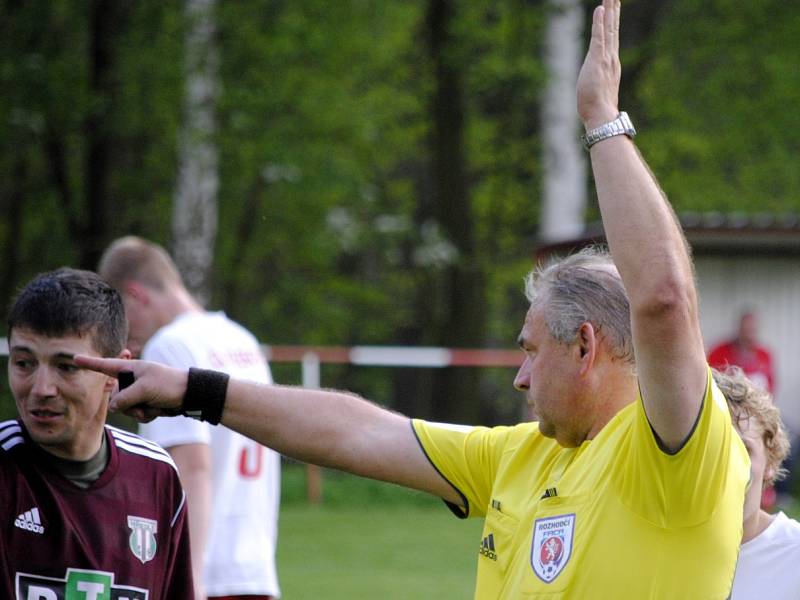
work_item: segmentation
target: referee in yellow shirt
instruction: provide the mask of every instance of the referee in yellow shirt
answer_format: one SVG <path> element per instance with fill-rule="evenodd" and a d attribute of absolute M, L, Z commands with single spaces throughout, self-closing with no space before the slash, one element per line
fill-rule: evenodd
<path fill-rule="evenodd" d="M 530 306 L 518 339 L 525 358 L 514 381 L 538 416 L 538 422 L 490 429 L 447 426 L 408 419 L 347 393 L 251 384 L 208 371 L 180 372 L 153 363 L 77 358 L 78 363 L 111 374 L 133 370 L 136 381 L 112 399 L 112 407 L 142 419 L 182 411 L 240 432 L 288 456 L 429 492 L 443 498 L 459 516 L 486 518 L 478 552 L 476 599 L 725 599 L 730 592 L 742 529 L 743 498 L 749 475 L 748 454 L 732 426 L 726 403 L 710 376 L 700 332 L 693 269 L 685 240 L 668 202 L 633 144 L 634 126 L 617 105 L 619 81 L 619 1 L 605 0 L 594 12 L 590 46 L 578 80 L 578 110 L 586 128 L 585 143 L 590 152 L 599 203 L 611 254 L 587 251 L 530 274 L 526 285 Z"/>

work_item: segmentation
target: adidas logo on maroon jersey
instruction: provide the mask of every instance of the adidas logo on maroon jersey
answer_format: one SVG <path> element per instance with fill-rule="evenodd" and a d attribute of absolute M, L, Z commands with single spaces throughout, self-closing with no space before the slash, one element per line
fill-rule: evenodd
<path fill-rule="evenodd" d="M 18 516 L 14 521 L 14 525 L 19 528 L 39 534 L 44 534 L 44 528 L 41 523 L 39 512 L 38 508 L 35 507 L 30 510 L 26 511 Z"/>

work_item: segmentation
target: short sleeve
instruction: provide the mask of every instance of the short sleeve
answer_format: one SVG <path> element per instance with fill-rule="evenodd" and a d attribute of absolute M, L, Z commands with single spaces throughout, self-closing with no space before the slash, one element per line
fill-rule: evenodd
<path fill-rule="evenodd" d="M 178 417 L 160 417 L 149 423 L 141 424 L 139 428 L 139 434 L 148 439 L 154 441 L 165 448 L 181 445 L 198 443 L 203 444 L 211 444 L 211 426 L 207 423 L 186 417 Z M 155 362 L 182 369 L 187 369 L 195 365 L 196 361 L 191 352 L 181 340 L 161 335 L 156 335 L 151 342 L 145 345 L 142 356 L 143 360 Z"/>
<path fill-rule="evenodd" d="M 163 334 L 157 334 L 151 341 L 144 346 L 142 353 L 142 359 L 148 361 L 164 364 L 175 368 L 186 369 L 197 365 L 197 361 L 191 351 L 182 340 L 178 339 L 174 336 L 167 336 Z"/>
<path fill-rule="evenodd" d="M 420 420 L 412 420 L 412 426 L 425 454 L 436 469 L 461 495 L 464 507 L 459 516 L 463 517 L 480 516 L 484 515 L 500 460 L 507 440 L 508 427 L 498 427 L 490 429 L 485 427 L 470 427 L 429 422 Z"/>
<path fill-rule="evenodd" d="M 705 395 L 702 407 L 693 431 L 682 448 L 673 455 L 661 449 L 645 413 L 641 397 L 637 401 L 630 435 L 621 449 L 620 463 L 626 467 L 616 470 L 622 499 L 633 511 L 659 526 L 684 527 L 697 525 L 707 520 L 715 510 L 731 482 L 746 482 L 749 476 L 749 459 L 743 444 L 733 427 L 725 398 L 714 382 L 709 368 Z"/>
<path fill-rule="evenodd" d="M 168 449 L 174 446 L 189 444 L 210 444 L 211 440 L 210 424 L 183 416 L 176 417 L 160 417 L 148 423 L 140 424 L 139 429 L 139 434 L 144 437 L 157 443 L 164 448 Z"/>

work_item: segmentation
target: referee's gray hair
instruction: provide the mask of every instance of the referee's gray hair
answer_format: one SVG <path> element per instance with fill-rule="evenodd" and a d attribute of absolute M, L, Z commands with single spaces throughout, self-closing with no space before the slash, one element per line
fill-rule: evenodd
<path fill-rule="evenodd" d="M 554 260 L 531 271 L 525 278 L 525 291 L 527 299 L 534 305 L 543 307 L 545 324 L 553 337 L 561 342 L 570 343 L 574 340 L 582 324 L 588 321 L 603 335 L 609 344 L 615 357 L 634 364 L 629 301 L 619 274 L 608 251 L 604 247 L 592 246 L 564 258 Z"/>

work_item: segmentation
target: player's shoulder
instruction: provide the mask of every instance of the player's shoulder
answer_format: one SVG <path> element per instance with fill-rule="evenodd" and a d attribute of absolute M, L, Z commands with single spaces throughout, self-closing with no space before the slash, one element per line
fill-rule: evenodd
<path fill-rule="evenodd" d="M 145 344 L 142 355 L 145 360 L 152 360 L 173 364 L 172 358 L 179 363 L 187 361 L 195 362 L 195 349 L 208 344 L 214 335 L 200 318 L 204 313 L 186 313 L 158 329 Z"/>
<path fill-rule="evenodd" d="M 30 470 L 26 456 L 33 444 L 24 433 L 20 422 L 16 420 L 8 420 L 0 422 L 0 489 L 6 493 L 0 495 L 0 501 L 9 499 L 11 492 L 8 488 L 16 488 L 19 477 L 26 478 Z"/>
<path fill-rule="evenodd" d="M 243 325 L 231 319 L 222 311 L 210 312 L 205 313 L 207 319 L 210 327 L 216 327 L 219 331 L 231 336 L 238 336 L 239 338 L 257 346 L 258 342 L 255 335 Z"/>
<path fill-rule="evenodd" d="M 708 354 L 709 358 L 709 362 L 714 363 L 714 359 L 721 361 L 724 360 L 728 360 L 733 349 L 733 343 L 729 340 L 725 340 L 712 347 Z"/>
<path fill-rule="evenodd" d="M 783 512 L 779 512 L 776 516 L 776 520 L 780 527 L 787 544 L 789 544 L 797 549 L 800 549 L 800 522 L 794 519 L 789 517 Z"/>
<path fill-rule="evenodd" d="M 772 355 L 770 350 L 764 346 L 757 346 L 756 351 L 760 359 L 768 361 L 771 360 Z"/>
<path fill-rule="evenodd" d="M 26 439 L 23 434 L 21 424 L 16 420 L 0 421 L 0 456 L 7 455 L 14 449 L 26 445 Z"/>
<path fill-rule="evenodd" d="M 184 341 L 187 332 L 194 332 L 203 331 L 202 326 L 198 327 L 193 313 L 182 315 L 158 329 L 148 341 L 148 344 L 156 344 L 175 340 Z"/>
<path fill-rule="evenodd" d="M 118 451 L 130 455 L 139 457 L 146 461 L 151 461 L 154 466 L 167 465 L 177 473 L 177 467 L 169 453 L 158 444 L 137 434 L 106 424 L 106 429 L 111 436 Z"/>
<path fill-rule="evenodd" d="M 190 312 L 182 314 L 171 322 L 159 329 L 152 338 L 153 343 L 166 343 L 178 341 L 183 342 L 194 339 L 215 339 L 218 343 L 221 338 L 226 340 L 232 337 L 242 337 L 253 341 L 257 338 L 242 325 L 232 320 L 223 311 L 207 311 L 203 312 Z"/>

